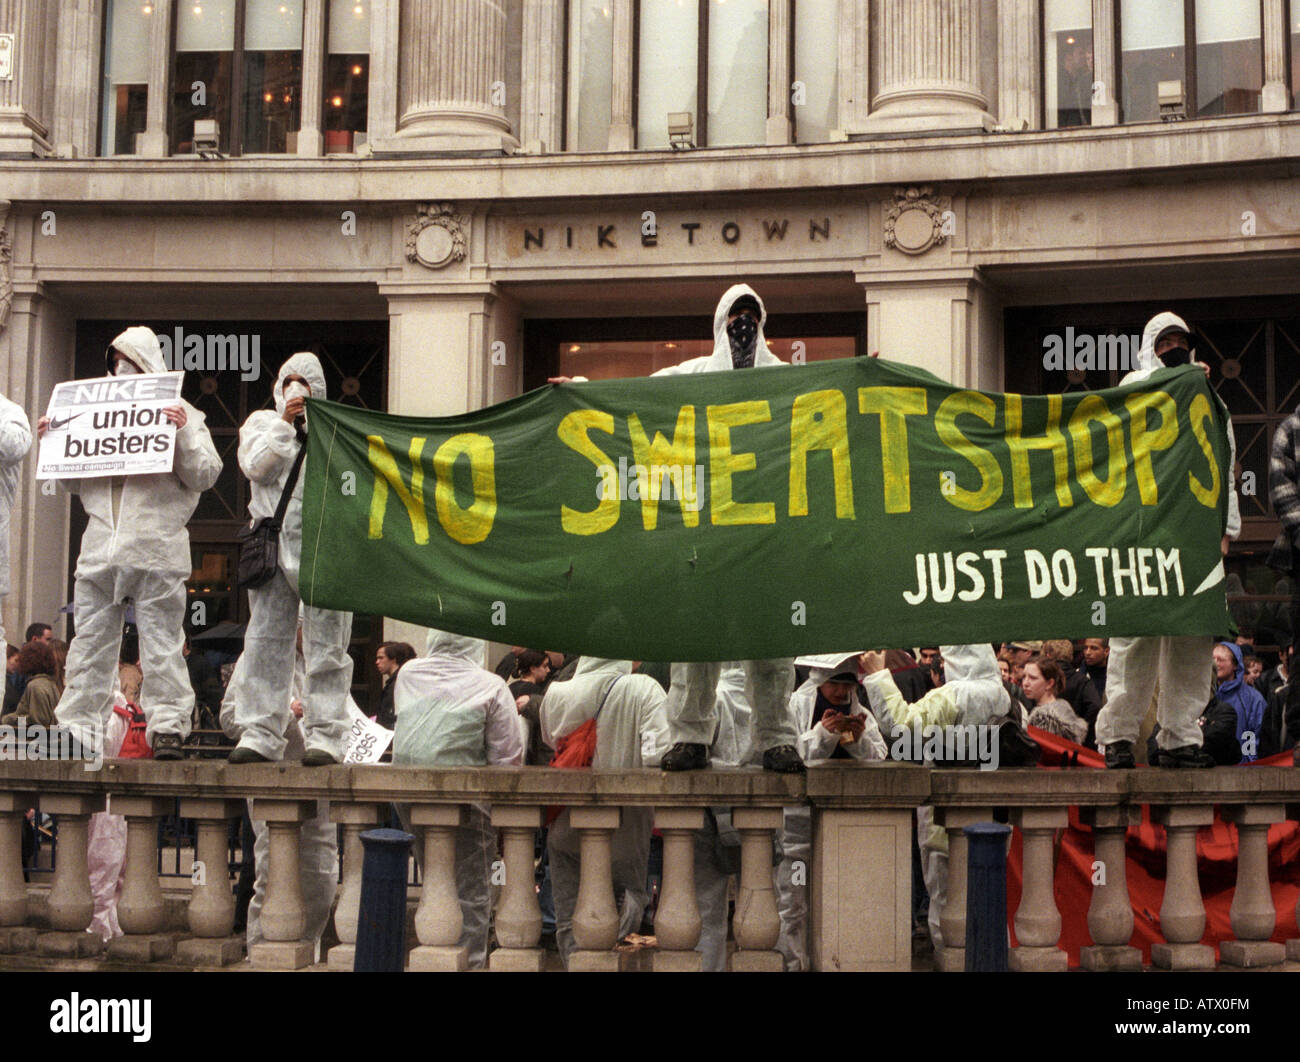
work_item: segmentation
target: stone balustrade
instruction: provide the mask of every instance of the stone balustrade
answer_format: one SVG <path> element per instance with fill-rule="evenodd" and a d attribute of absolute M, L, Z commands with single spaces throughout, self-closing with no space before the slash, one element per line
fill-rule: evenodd
<path fill-rule="evenodd" d="M 0 965 L 25 953 L 82 958 L 100 953 L 97 939 L 84 932 L 93 914 L 85 850 L 90 816 L 106 806 L 128 820 L 125 880 L 118 911 L 124 936 L 112 942 L 105 959 L 218 967 L 242 959 L 242 941 L 231 936 L 234 916 L 223 850 L 227 827 L 248 799 L 269 830 L 268 885 L 260 921 L 265 939 L 250 955 L 255 967 L 300 969 L 313 961 L 299 876 L 301 828 L 325 799 L 344 839 L 343 878 L 333 916 L 338 943 L 326 960 L 332 969 L 351 970 L 360 917 L 360 833 L 384 820 L 392 802 L 407 807 L 423 869 L 408 968 L 453 970 L 466 968 L 455 874 L 455 829 L 486 803 L 501 840 L 501 885 L 496 900 L 492 970 L 542 970 L 541 915 L 533 883 L 533 843 L 547 806 L 565 805 L 581 840 L 581 868 L 569 969 L 615 971 L 623 966 L 611 872 L 612 839 L 624 808 L 649 807 L 665 843 L 654 969 L 699 970 L 701 921 L 695 894 L 693 837 L 708 807 L 731 807 L 742 849 L 734 918 L 731 969 L 780 971 L 779 925 L 770 851 L 785 806 L 812 805 L 813 844 L 806 878 L 810 954 L 816 970 L 911 970 L 911 847 L 916 807 L 929 804 L 949 839 L 948 891 L 939 922 L 946 945 L 936 959 L 941 970 L 964 970 L 966 875 L 964 826 L 998 817 L 1020 829 L 1023 839 L 1023 877 L 1010 962 L 1013 970 L 1062 971 L 1061 918 L 1054 896 L 1056 838 L 1073 806 L 1094 832 L 1095 855 L 1107 872 L 1095 878 L 1081 963 L 1086 970 L 1140 969 L 1142 952 L 1130 945 L 1134 924 L 1125 873 L 1125 833 L 1147 807 L 1168 838 L 1167 883 L 1159 915 L 1164 941 L 1152 947 L 1152 965 L 1173 970 L 1214 966 L 1214 950 L 1201 943 L 1206 917 L 1196 870 L 1196 830 L 1212 821 L 1215 805 L 1238 832 L 1241 847 L 1231 918 L 1234 940 L 1221 942 L 1219 963 L 1236 968 L 1275 968 L 1300 959 L 1300 941 L 1272 942 L 1277 921 L 1268 880 L 1267 827 L 1300 814 L 1300 771 L 1272 766 L 1205 771 L 943 770 L 904 764 L 818 765 L 801 777 L 738 769 L 683 773 L 487 768 L 428 769 L 363 766 L 305 769 L 297 764 L 232 766 L 218 761 L 111 761 L 100 772 L 85 772 L 79 763 L 0 762 Z M 197 821 L 197 867 L 189 904 L 189 934 L 167 932 L 157 874 L 157 821 L 180 798 L 182 814 Z M 58 860 L 40 918 L 22 880 L 19 822 L 35 793 L 59 822 Z"/>

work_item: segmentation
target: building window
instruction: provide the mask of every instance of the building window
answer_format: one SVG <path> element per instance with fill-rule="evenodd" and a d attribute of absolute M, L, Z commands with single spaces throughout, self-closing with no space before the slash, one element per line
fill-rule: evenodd
<path fill-rule="evenodd" d="M 708 5 L 707 51 L 708 91 L 707 143 L 712 147 L 765 143 L 768 108 L 768 0 L 730 0 L 724 3 L 713 0 Z"/>
<path fill-rule="evenodd" d="M 568 73 L 566 141 L 569 151 L 602 151 L 607 149 L 612 108 L 613 55 L 611 0 L 570 0 L 568 19 L 569 31 L 568 53 L 570 57 Z"/>
<path fill-rule="evenodd" d="M 1094 69 L 1091 0 L 1045 0 L 1043 11 L 1044 26 L 1043 56 L 1044 116 L 1047 129 L 1090 125 L 1093 73 Z"/>
<path fill-rule="evenodd" d="M 1159 82 L 1181 82 L 1184 99 L 1184 113 L 1187 118 L 1258 112 L 1263 71 L 1260 3 L 1250 0 L 1230 4 L 1215 0 L 1121 0 L 1120 21 L 1123 119 L 1129 122 L 1152 121 L 1159 119 Z"/>
<path fill-rule="evenodd" d="M 102 155 L 135 154 L 134 135 L 145 131 L 148 84 L 149 41 L 154 4 L 140 0 L 111 0 L 106 13 L 100 151 Z"/>
<path fill-rule="evenodd" d="M 1292 107 L 1300 110 L 1300 0 L 1292 0 L 1290 11 L 1290 85 L 1292 92 Z"/>
<path fill-rule="evenodd" d="M 323 126 L 326 152 L 352 152 L 357 145 L 357 134 L 364 134 L 367 129 L 369 57 L 370 45 L 370 3 L 356 0 L 330 0 L 329 13 Z"/>
<path fill-rule="evenodd" d="M 838 127 L 838 0 L 797 0 L 794 6 L 794 43 L 792 109 L 796 143 L 823 143 L 830 140 L 831 130 Z"/>
<path fill-rule="evenodd" d="M 172 148 L 176 154 L 194 151 L 194 122 L 199 119 L 217 120 L 221 152 L 228 154 L 295 152 L 301 116 L 302 66 L 302 0 L 186 0 L 178 5 L 171 124 Z"/>
<path fill-rule="evenodd" d="M 693 143 L 698 146 L 705 143 L 698 107 L 700 21 L 697 0 L 685 0 L 677 3 L 645 3 L 640 6 L 638 46 L 637 121 L 637 145 L 643 148 L 665 148 L 669 146 L 668 115 L 672 113 L 690 113 L 694 130 Z"/>

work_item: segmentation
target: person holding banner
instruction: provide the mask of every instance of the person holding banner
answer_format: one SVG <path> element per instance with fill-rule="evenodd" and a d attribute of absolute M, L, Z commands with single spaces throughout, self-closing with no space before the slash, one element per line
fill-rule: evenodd
<path fill-rule="evenodd" d="M 298 580 L 302 535 L 302 497 L 304 476 L 296 458 L 306 443 L 305 398 L 326 398 L 326 382 L 318 357 L 308 351 L 292 354 L 280 368 L 273 390 L 275 410 L 255 410 L 240 429 L 238 464 L 250 483 L 249 513 L 253 519 L 274 517 L 291 474 L 295 474 L 278 539 L 278 570 L 268 583 L 249 587 L 250 618 L 245 638 L 241 695 L 236 705 L 235 725 L 243 732 L 228 761 L 234 764 L 277 761 L 285 756 L 286 741 L 280 716 L 289 699 L 299 602 Z M 344 736 L 351 726 L 346 707 L 354 665 L 347 650 L 351 635 L 351 614 L 307 606 L 303 613 L 303 642 L 307 673 L 303 698 L 304 766 L 323 766 L 342 761 Z"/>
<path fill-rule="evenodd" d="M 126 607 L 133 604 L 143 673 L 141 704 L 147 720 L 147 738 L 157 760 L 181 759 L 181 744 L 190 732 L 195 699 L 183 653 L 187 579 L 192 569 L 187 523 L 197 505 L 199 494 L 215 484 L 223 467 L 201 412 L 183 399 L 163 410 L 166 420 L 177 427 L 171 472 L 61 480 L 66 489 L 78 493 L 89 518 L 75 572 L 74 605 L 76 632 L 68 654 L 66 686 L 56 714 L 59 725 L 69 729 L 87 751 L 98 754 L 111 706 Z M 157 336 L 147 327 L 133 326 L 116 337 L 106 351 L 106 367 L 113 376 L 168 373 Z M 39 436 L 50 428 L 48 417 L 38 421 Z"/>
<path fill-rule="evenodd" d="M 0 642 L 4 642 L 3 603 L 9 589 L 9 531 L 10 515 L 16 493 L 21 465 L 31 445 L 30 423 L 23 409 L 0 393 Z"/>
<path fill-rule="evenodd" d="M 1203 749 L 1203 732 L 1198 720 L 1211 694 L 1211 671 L 1206 662 L 1212 639 L 1206 635 L 1112 638 L 1106 682 L 1106 703 L 1096 718 L 1097 745 L 1103 747 L 1107 768 L 1135 768 L 1134 744 L 1158 683 L 1157 710 L 1159 756 L 1156 767 L 1214 767 L 1214 761 Z M 1148 321 L 1137 357 L 1137 367 L 1123 378 L 1122 385 L 1144 380 L 1160 368 L 1196 364 L 1190 344 L 1190 331 L 1185 321 L 1171 312 L 1161 312 Z M 1229 540 L 1239 536 L 1240 520 L 1235 485 L 1235 443 L 1230 418 L 1226 424 L 1230 453 L 1227 472 L 1228 511 L 1226 531 L 1220 542 L 1221 553 L 1226 556 Z"/>

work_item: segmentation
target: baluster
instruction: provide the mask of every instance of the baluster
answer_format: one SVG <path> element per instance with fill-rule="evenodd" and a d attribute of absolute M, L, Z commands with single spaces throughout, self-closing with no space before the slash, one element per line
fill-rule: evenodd
<path fill-rule="evenodd" d="M 180 817 L 194 820 L 196 825 L 196 863 L 187 915 L 188 926 L 194 937 L 179 942 L 176 948 L 177 959 L 202 966 L 225 966 L 242 960 L 245 948 L 243 936 L 231 935 L 237 913 L 229 873 L 229 821 L 242 819 L 246 801 L 215 798 L 183 798 L 180 802 Z"/>
<path fill-rule="evenodd" d="M 619 971 L 622 967 L 622 955 L 612 950 L 618 941 L 619 914 L 615 904 L 612 877 L 612 834 L 621 821 L 621 809 L 616 807 L 570 807 L 570 826 L 580 831 L 580 866 L 579 889 L 572 920 L 573 936 L 577 949 L 569 956 L 569 971 Z M 664 908 L 661 897 L 660 912 Z"/>
<path fill-rule="evenodd" d="M 304 939 L 306 916 L 301 885 L 301 829 L 302 823 L 316 815 L 315 800 L 278 800 L 254 798 L 251 818 L 265 822 L 269 833 L 269 849 L 265 899 L 260 912 L 260 922 L 263 939 L 249 948 L 249 958 L 255 969 L 300 969 L 313 963 L 316 942 Z"/>
<path fill-rule="evenodd" d="M 172 812 L 174 804 L 171 798 L 117 795 L 111 798 L 109 813 L 125 817 L 127 822 L 127 844 L 125 860 L 125 877 L 117 906 L 119 923 L 125 935 L 108 942 L 108 955 L 112 958 L 135 962 L 147 962 L 171 957 L 175 949 L 175 938 L 164 932 L 166 921 L 165 901 L 158 880 L 158 819 Z"/>
<path fill-rule="evenodd" d="M 423 829 L 423 876 L 421 894 L 415 917 L 415 927 L 419 945 L 411 951 L 407 967 L 412 970 L 462 971 L 468 969 L 468 948 L 459 944 L 463 929 L 463 919 L 457 887 L 455 862 L 456 830 L 467 821 L 466 809 L 459 805 L 415 805 L 410 808 L 411 826 Z"/>
<path fill-rule="evenodd" d="M 1012 821 L 1023 833 L 1023 876 L 1021 900 L 1014 919 L 1015 930 L 1018 944 L 1009 957 L 1009 968 L 1014 971 L 1064 971 L 1068 969 L 1068 955 L 1057 946 L 1061 931 L 1062 920 L 1054 898 L 1055 850 L 1055 831 L 1068 826 L 1068 809 L 1055 807 L 1021 808 L 1012 809 Z"/>
<path fill-rule="evenodd" d="M 1228 805 L 1223 808 L 1223 820 L 1236 823 L 1238 835 L 1238 860 L 1236 884 L 1230 911 L 1231 925 L 1236 939 L 1221 942 L 1219 949 L 1220 962 L 1228 966 L 1254 968 L 1279 965 L 1286 959 L 1286 946 L 1270 940 L 1276 926 L 1276 914 L 1269 881 L 1267 840 L 1269 825 L 1285 820 L 1285 806 L 1267 804 L 1263 805 Z"/>
<path fill-rule="evenodd" d="M 1153 944 L 1151 952 L 1152 964 L 1169 970 L 1211 969 L 1215 967 L 1214 948 L 1200 943 L 1205 930 L 1206 918 L 1200 890 L 1197 865 L 1196 842 L 1198 828 L 1213 823 L 1213 807 L 1209 805 L 1173 806 L 1151 806 L 1151 821 L 1165 826 L 1167 835 L 1166 885 L 1160 912 L 1160 928 L 1166 942 Z"/>
<path fill-rule="evenodd" d="M 781 924 L 777 905 L 772 860 L 772 833 L 783 826 L 782 808 L 732 808 L 732 821 L 741 838 L 741 870 L 738 894 L 732 927 L 738 950 L 732 956 L 730 967 L 733 971 L 756 972 L 783 972 L 783 958 L 775 948 L 780 935 Z"/>
<path fill-rule="evenodd" d="M 35 805 L 35 793 L 0 791 L 0 954 L 9 954 L 33 950 L 36 944 L 37 931 L 25 925 L 28 910 L 27 885 L 23 878 L 22 855 L 22 841 L 26 811 Z"/>
<path fill-rule="evenodd" d="M 542 808 L 538 807 L 512 807 L 493 805 L 492 824 L 503 831 L 503 854 L 505 878 L 496 909 L 495 930 L 498 947 L 490 955 L 489 968 L 494 970 L 542 972 L 546 953 L 538 945 L 542 929 L 542 916 L 535 884 L 534 857 L 536 832 L 543 824 Z"/>
<path fill-rule="evenodd" d="M 663 837 L 663 884 L 655 919 L 657 949 L 653 959 L 654 971 L 676 971 L 699 972 L 703 956 L 694 950 L 699 941 L 702 925 L 695 892 L 694 861 L 694 833 L 704 826 L 704 810 L 700 808 L 655 808 L 655 825 Z"/>
<path fill-rule="evenodd" d="M 331 948 L 327 957 L 328 969 L 351 972 L 354 967 L 362 879 L 363 847 L 360 837 L 361 833 L 385 822 L 387 805 L 368 803 L 346 804 L 331 800 L 329 813 L 331 822 L 342 824 L 344 841 L 342 883 L 334 915 L 335 930 L 340 943 Z"/>
<path fill-rule="evenodd" d="M 53 794 L 41 798 L 42 812 L 58 816 L 58 836 L 53 883 L 48 896 L 48 921 L 53 932 L 39 934 L 36 947 L 40 954 L 52 957 L 84 957 L 102 952 L 103 942 L 97 934 L 85 932 L 94 914 L 94 901 L 90 886 L 87 856 L 89 816 L 104 809 L 104 795 L 76 794 Z"/>
<path fill-rule="evenodd" d="M 1129 806 L 1088 806 L 1080 809 L 1081 820 L 1092 827 L 1094 839 L 1093 891 L 1087 918 L 1089 931 L 1094 944 L 1081 949 L 1080 966 L 1091 971 L 1142 970 L 1141 950 L 1128 944 L 1133 934 L 1134 922 L 1126 875 L 1126 838 L 1128 826 L 1140 823 L 1140 809 Z"/>

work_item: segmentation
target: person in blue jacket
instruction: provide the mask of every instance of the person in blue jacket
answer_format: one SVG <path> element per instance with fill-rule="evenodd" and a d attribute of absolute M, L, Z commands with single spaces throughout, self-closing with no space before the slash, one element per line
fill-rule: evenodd
<path fill-rule="evenodd" d="M 1215 697 L 1234 708 L 1237 717 L 1236 736 L 1242 750 L 1242 764 L 1256 760 L 1267 703 L 1259 691 L 1245 682 L 1243 656 L 1237 644 L 1225 641 L 1217 644 L 1213 651 L 1215 677 L 1218 684 Z"/>

